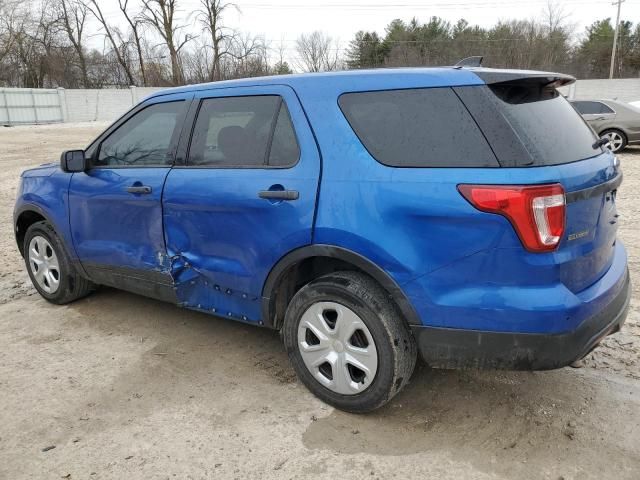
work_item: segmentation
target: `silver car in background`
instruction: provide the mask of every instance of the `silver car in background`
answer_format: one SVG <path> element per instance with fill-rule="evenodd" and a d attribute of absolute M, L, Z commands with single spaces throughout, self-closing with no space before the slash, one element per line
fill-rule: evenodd
<path fill-rule="evenodd" d="M 640 109 L 627 103 L 613 100 L 572 100 L 571 102 L 576 109 L 601 138 L 606 138 L 609 142 L 607 147 L 614 152 L 619 152 L 628 145 L 640 144 Z"/>

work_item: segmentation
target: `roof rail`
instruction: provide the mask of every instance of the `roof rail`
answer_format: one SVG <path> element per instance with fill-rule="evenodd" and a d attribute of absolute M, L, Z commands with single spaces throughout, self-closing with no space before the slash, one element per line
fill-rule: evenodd
<path fill-rule="evenodd" d="M 465 58 L 464 58 L 454 65 L 454 67 L 458 68 L 467 67 L 480 67 L 482 63 L 483 57 L 484 56 L 473 56 Z"/>

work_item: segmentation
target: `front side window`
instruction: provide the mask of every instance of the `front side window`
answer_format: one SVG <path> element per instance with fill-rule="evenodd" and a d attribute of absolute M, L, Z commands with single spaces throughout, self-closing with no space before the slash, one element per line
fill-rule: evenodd
<path fill-rule="evenodd" d="M 97 159 L 93 166 L 128 166 L 132 167 L 157 166 L 165 166 L 173 164 L 173 152 L 170 147 L 180 115 L 185 105 L 182 101 L 154 104 L 140 111 L 130 118 L 101 143 Z"/>
<path fill-rule="evenodd" d="M 299 148 L 289 113 L 285 103 L 280 96 L 274 95 L 210 98 L 202 101 L 194 129 L 189 152 L 188 164 L 194 166 L 243 167 L 288 166 L 295 164 L 299 156 Z"/>
<path fill-rule="evenodd" d="M 498 163 L 488 144 L 471 116 L 451 88 L 425 88 L 416 89 L 348 93 L 340 96 L 339 105 L 352 128 L 362 143 L 374 158 L 385 165 L 397 167 L 498 167 Z"/>

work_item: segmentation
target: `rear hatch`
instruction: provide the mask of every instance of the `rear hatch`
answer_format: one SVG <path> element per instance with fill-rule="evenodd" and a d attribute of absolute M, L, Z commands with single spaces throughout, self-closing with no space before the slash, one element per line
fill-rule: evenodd
<path fill-rule="evenodd" d="M 604 275 L 612 263 L 617 230 L 616 191 L 622 179 L 615 156 L 595 142 L 599 139 L 566 99 L 555 88 L 570 83 L 574 78 L 565 75 L 520 71 L 505 71 L 486 69 L 473 69 L 488 85 L 479 87 L 457 87 L 456 92 L 476 121 L 492 148 L 502 168 L 509 169 L 536 168 L 536 179 L 545 178 L 545 183 L 560 183 L 565 190 L 566 210 L 564 235 L 553 253 L 560 279 L 571 291 L 578 292 L 591 285 Z"/>

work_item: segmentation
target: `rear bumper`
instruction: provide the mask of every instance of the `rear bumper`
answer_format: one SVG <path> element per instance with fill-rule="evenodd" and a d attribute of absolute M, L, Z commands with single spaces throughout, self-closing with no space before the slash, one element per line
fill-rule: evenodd
<path fill-rule="evenodd" d="M 422 356 L 426 363 L 434 367 L 443 368 L 471 368 L 533 370 L 544 370 L 560 368 L 584 357 L 606 336 L 618 331 L 626 319 L 631 295 L 631 287 L 628 269 L 625 274 L 624 284 L 617 295 L 602 310 L 583 321 L 573 331 L 557 334 L 496 332 L 422 326 L 413 326 L 412 330 Z"/>

